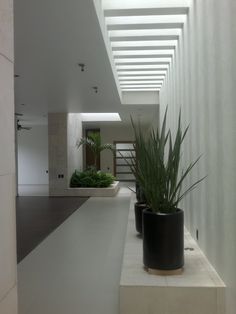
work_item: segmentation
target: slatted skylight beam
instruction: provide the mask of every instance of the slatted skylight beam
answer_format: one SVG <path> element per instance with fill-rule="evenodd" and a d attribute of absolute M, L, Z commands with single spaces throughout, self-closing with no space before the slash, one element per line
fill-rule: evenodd
<path fill-rule="evenodd" d="M 189 9 L 191 0 L 101 0 L 104 14 L 104 19 L 108 37 L 111 47 L 111 51 L 115 67 L 114 70 L 122 91 L 145 90 L 159 90 L 162 85 L 176 50 Z"/>
<path fill-rule="evenodd" d="M 126 78 L 118 80 L 120 81 L 120 84 L 127 83 L 147 83 L 145 82 L 150 83 L 161 83 L 165 80 L 163 79 L 152 79 L 154 80 L 149 79 L 145 80 L 146 79 L 124 79 Z"/>
<path fill-rule="evenodd" d="M 148 92 L 154 91 L 156 92 L 160 91 L 160 88 L 139 88 L 141 89 L 133 88 L 122 88 L 121 90 L 125 92 L 132 92 L 130 91 L 135 92 L 145 92 L 143 91 Z"/>
<path fill-rule="evenodd" d="M 142 0 L 129 1 L 125 0 L 112 0 L 114 1 L 106 0 L 102 0 L 102 4 L 104 11 L 104 16 L 129 16 L 152 15 L 172 15 L 187 14 L 189 9 L 190 4 L 189 0 L 185 0 L 180 1 L 172 0 Z"/>

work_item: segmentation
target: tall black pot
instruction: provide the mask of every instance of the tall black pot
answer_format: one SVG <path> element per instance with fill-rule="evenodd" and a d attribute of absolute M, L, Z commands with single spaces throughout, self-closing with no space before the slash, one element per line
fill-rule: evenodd
<path fill-rule="evenodd" d="M 137 180 L 136 182 L 136 198 L 138 203 L 146 203 L 146 198 L 143 190 L 141 186 Z"/>
<path fill-rule="evenodd" d="M 148 210 L 143 210 L 143 260 L 144 266 L 150 269 L 165 270 L 175 270 L 183 267 L 184 263 L 184 214 L 182 210 L 178 209 L 175 213 L 163 214 L 165 213 L 155 213 Z"/>
<path fill-rule="evenodd" d="M 142 234 L 142 220 L 143 212 L 148 206 L 144 203 L 136 202 L 134 207 L 135 215 L 135 223 L 136 231 L 141 234 Z"/>

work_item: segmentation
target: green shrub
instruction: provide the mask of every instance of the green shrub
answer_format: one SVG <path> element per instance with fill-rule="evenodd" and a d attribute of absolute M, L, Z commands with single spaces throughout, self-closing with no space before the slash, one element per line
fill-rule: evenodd
<path fill-rule="evenodd" d="M 73 173 L 70 182 L 70 188 L 87 187 L 104 188 L 108 187 L 114 182 L 115 178 L 113 175 L 99 171 L 91 170 L 92 169 L 81 172 L 77 170 Z"/>

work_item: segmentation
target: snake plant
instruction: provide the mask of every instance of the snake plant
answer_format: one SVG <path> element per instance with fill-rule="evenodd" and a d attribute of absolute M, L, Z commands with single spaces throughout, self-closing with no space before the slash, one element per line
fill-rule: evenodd
<path fill-rule="evenodd" d="M 140 183 L 143 189 L 149 206 L 153 212 L 170 213 L 177 211 L 179 202 L 205 178 L 202 178 L 194 182 L 182 192 L 183 183 L 193 168 L 197 163 L 200 157 L 188 165 L 185 169 L 181 169 L 181 165 L 182 145 L 188 131 L 189 126 L 182 130 L 181 121 L 181 111 L 179 115 L 177 131 L 173 137 L 171 130 L 166 130 L 167 109 L 166 109 L 163 121 L 159 132 L 158 127 L 156 130 L 152 129 L 148 133 L 144 134 L 143 129 L 140 123 L 135 124 L 131 117 L 131 120 L 135 136 L 135 142 L 136 158 L 129 161 L 133 173 Z"/>

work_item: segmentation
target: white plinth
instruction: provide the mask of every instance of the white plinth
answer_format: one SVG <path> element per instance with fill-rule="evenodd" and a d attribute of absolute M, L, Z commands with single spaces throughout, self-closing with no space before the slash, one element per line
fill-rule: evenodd
<path fill-rule="evenodd" d="M 134 196 L 131 202 L 123 261 L 120 284 L 120 314 L 225 314 L 225 285 L 186 229 L 185 234 L 185 248 L 194 248 L 193 252 L 189 250 L 185 251 L 185 266 L 182 274 L 173 276 L 164 276 L 150 275 L 143 269 L 142 256 L 142 239 L 138 237 L 135 229 L 134 214 Z"/>
<path fill-rule="evenodd" d="M 68 196 L 72 196 L 89 197 L 112 197 L 116 195 L 119 189 L 119 181 L 115 181 L 112 185 L 106 188 L 68 188 Z"/>

